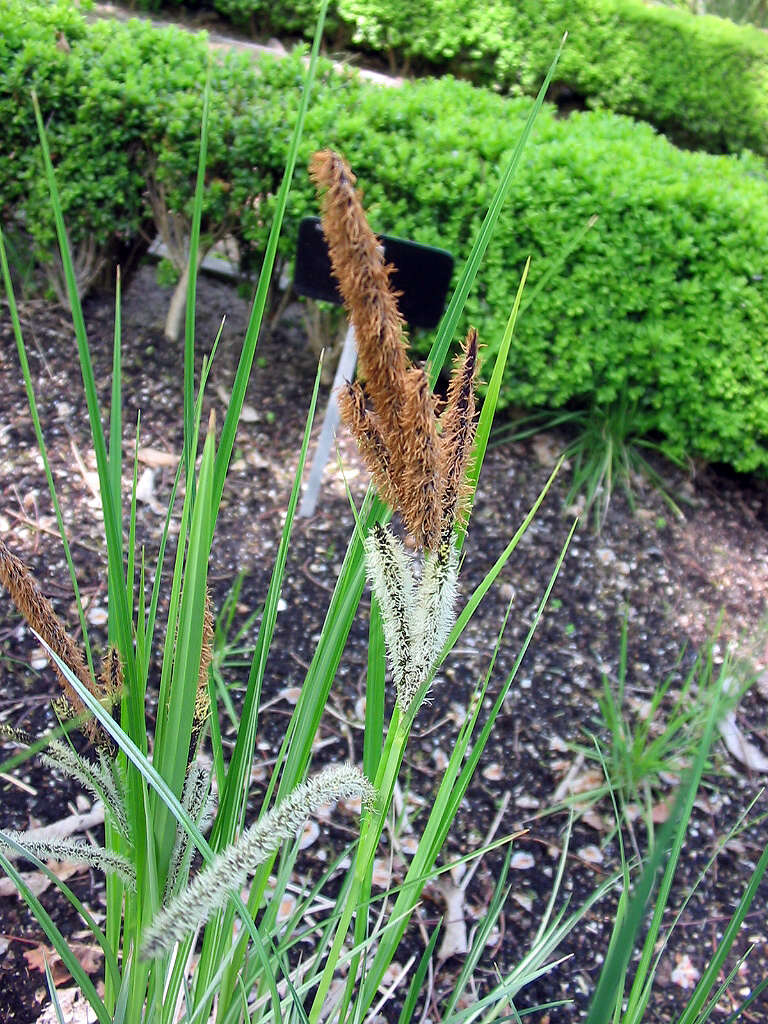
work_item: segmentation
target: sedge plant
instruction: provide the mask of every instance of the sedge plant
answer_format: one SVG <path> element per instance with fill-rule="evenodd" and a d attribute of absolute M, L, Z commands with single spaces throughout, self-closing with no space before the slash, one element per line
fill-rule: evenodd
<path fill-rule="evenodd" d="M 361 1021 L 371 1012 L 428 880 L 451 865 L 439 864 L 446 839 L 552 589 L 560 561 L 553 571 L 514 666 L 491 695 L 490 682 L 506 624 L 489 646 L 488 671 L 476 683 L 404 879 L 379 902 L 372 894 L 372 862 L 388 817 L 413 722 L 430 689 L 440 699 L 438 671 L 512 553 L 547 489 L 458 613 L 459 563 L 522 292 L 518 291 L 478 420 L 473 407 L 479 340 L 471 330 L 453 369 L 446 407 L 440 412 L 431 393 L 551 76 L 544 83 L 461 275 L 425 369 L 411 363 L 379 246 L 366 220 L 351 170 L 340 155 L 325 151 L 314 157 L 311 170 L 324 203 L 324 229 L 360 347 L 361 378 L 343 389 L 340 407 L 375 483 L 360 509 L 312 659 L 255 822 L 246 822 L 246 805 L 265 680 L 318 387 L 316 378 L 293 486 L 240 705 L 222 699 L 223 658 L 212 669 L 217 643 L 207 579 L 212 541 L 261 324 L 319 46 L 321 13 L 293 140 L 226 416 L 220 427 L 211 417 L 199 452 L 205 388 L 217 342 L 195 377 L 195 288 L 209 108 L 204 102 L 190 251 L 183 366 L 183 450 L 156 559 L 151 567 L 137 540 L 136 466 L 123 466 L 120 294 L 117 288 L 112 389 L 108 409 L 99 405 L 85 326 L 40 111 L 36 113 L 67 285 L 99 477 L 107 554 L 108 645 L 98 673 L 39 417 L 1 233 L 0 260 L 29 403 L 79 611 L 82 645 L 77 645 L 22 562 L 4 543 L 0 551 L 0 582 L 47 652 L 62 683 L 59 736 L 38 739 L 6 730 L 1 739 L 32 751 L 104 802 L 105 832 L 101 847 L 72 840 L 59 847 L 26 832 L 2 832 L 0 861 L 101 1023 L 126 1022 Z M 508 895 L 507 858 L 488 911 L 441 1011 L 443 1021 L 470 1022 L 519 1017 L 513 1002 L 519 990 L 556 964 L 556 947 L 613 881 L 607 880 L 582 907 L 557 906 L 568 834 L 547 909 L 528 951 L 478 999 L 465 997 L 487 937 Z M 660 866 L 667 865 L 643 962 L 648 964 L 716 715 L 714 701 L 689 782 L 643 873 L 634 881 L 625 865 L 625 893 L 592 1011 L 592 1021 L 620 1019 L 628 957 Z M 367 579 L 372 590 L 362 771 L 353 765 L 311 766 L 313 743 Z M 361 800 L 360 837 L 299 897 L 287 922 L 278 922 L 278 909 L 290 887 L 301 825 L 320 805 L 342 798 Z M 19 857 L 48 873 L 105 953 L 102 995 L 14 863 Z M 105 926 L 42 861 L 54 856 L 78 859 L 107 875 Z M 407 986 L 400 1022 L 413 1019 L 437 939 L 435 930 Z M 163 629 L 157 619 L 173 511 L 181 513 Z M 160 662 L 158 710 L 154 730 L 144 708 L 155 658 Z M 731 944 L 765 868 L 765 856 L 728 930 Z M 237 716 L 237 740 L 231 753 L 221 741 L 220 714 Z M 698 1021 L 707 996 L 698 994 L 680 1024 Z M 72 728 L 83 728 L 91 744 L 84 754 L 68 738 Z M 394 511 L 416 550 L 406 549 L 390 522 Z M 387 663 L 395 689 L 394 710 L 386 720 Z M 647 996 L 640 981 L 630 1003 L 641 1013 Z M 134 481 L 125 509 L 121 484 L 127 468 Z M 204 742 L 210 744 L 211 770 L 196 758 Z M 195 849 L 204 865 L 191 871 Z"/>
<path fill-rule="evenodd" d="M 300 110 L 228 409 L 222 425 L 211 416 L 199 451 L 205 389 L 217 341 L 195 377 L 195 296 L 208 118 L 206 89 L 191 232 L 183 366 L 183 449 L 155 562 L 137 545 L 136 464 L 123 466 L 122 365 L 119 277 L 116 297 L 112 390 L 107 409 L 99 404 L 90 351 L 41 111 L 33 98 L 67 286 L 101 492 L 108 579 L 108 644 L 98 674 L 39 415 L 1 234 L 0 259 L 28 399 L 78 607 L 82 645 L 56 616 L 28 569 L 5 544 L 0 549 L 0 581 L 46 651 L 63 685 L 58 739 L 7 731 L 2 740 L 33 751 L 104 801 L 104 844 L 73 841 L 57 846 L 28 834 L 5 831 L 0 840 L 0 864 L 19 890 L 100 1021 L 203 1021 L 361 1019 L 370 1007 L 428 880 L 554 582 L 557 564 L 514 669 L 503 682 L 490 714 L 480 721 L 495 655 L 473 693 L 450 760 L 404 883 L 392 896 L 386 913 L 371 916 L 371 868 L 415 715 L 441 665 L 513 551 L 545 492 L 458 615 L 454 612 L 461 550 L 520 299 L 515 303 L 480 418 L 473 412 L 478 338 L 470 331 L 453 373 L 447 406 L 439 418 L 432 389 L 550 79 L 546 80 L 502 179 L 443 321 L 426 370 L 411 364 L 378 243 L 367 225 L 350 169 L 336 153 L 317 154 L 311 170 L 325 198 L 325 230 L 361 346 L 363 381 L 349 385 L 341 398 L 345 421 L 355 436 L 378 489 L 364 500 L 327 612 L 326 620 L 256 821 L 246 824 L 245 813 L 261 700 L 319 381 L 315 383 L 289 503 L 240 708 L 234 751 L 222 745 L 212 659 L 216 641 L 208 578 L 212 540 L 258 337 L 321 38 L 321 13 L 309 63 Z M 311 747 L 367 577 L 373 590 L 363 768 L 341 764 L 311 769 Z M 320 805 L 343 799 L 360 799 L 362 829 L 346 870 L 337 861 L 336 895 L 322 920 L 304 918 L 331 871 L 298 904 L 289 928 L 277 924 L 277 910 L 290 882 L 302 824 Z M 20 856 L 46 870 L 41 859 L 66 856 L 103 870 L 107 878 L 104 928 L 59 879 L 55 883 L 80 914 L 105 956 L 103 995 L 98 990 L 13 862 Z M 501 1013 L 519 989 L 552 965 L 555 947 L 586 909 L 556 910 L 556 890 L 534 943 L 515 969 L 478 1006 L 477 1015 Z M 163 628 L 159 622 L 160 595 L 174 512 L 181 516 Z M 161 664 L 155 729 L 144 710 L 155 657 Z M 394 505 L 421 554 L 407 554 L 389 524 Z M 384 726 L 386 654 L 397 697 L 391 720 Z M 296 961 L 296 943 L 311 934 L 315 955 Z M 84 754 L 68 739 L 73 728 L 82 728 L 91 742 Z M 127 468 L 134 481 L 125 507 L 121 483 Z M 196 756 L 210 742 L 212 769 Z M 193 875 L 190 866 L 196 849 L 204 865 Z M 505 891 L 502 880 L 494 904 L 496 914 Z"/>
<path fill-rule="evenodd" d="M 583 518 L 591 516 L 595 532 L 600 533 L 607 519 L 612 498 L 617 491 L 623 492 L 632 511 L 636 509 L 636 492 L 642 480 L 658 493 L 677 520 L 684 518 L 679 501 L 664 476 L 646 455 L 654 455 L 681 469 L 688 468 L 686 462 L 661 443 L 647 436 L 647 429 L 637 408 L 625 392 L 608 404 L 596 403 L 585 409 L 534 413 L 511 425 L 502 427 L 496 434 L 496 443 L 502 443 L 520 440 L 542 432 L 565 428 L 572 436 L 563 449 L 563 456 L 570 462 L 572 469 L 570 488 L 565 499 L 566 507 L 581 501 Z"/>
<path fill-rule="evenodd" d="M 618 834 L 622 865 L 622 886 L 609 944 L 587 1015 L 587 1024 L 642 1024 L 647 1018 L 658 969 L 680 917 L 704 877 L 731 838 L 747 827 L 749 815 L 758 799 L 754 799 L 739 820 L 722 838 L 692 887 L 680 899 L 674 890 L 677 867 L 684 849 L 695 802 L 728 695 L 730 668 L 727 661 L 712 679 L 710 696 L 698 737 L 669 814 L 645 862 L 635 871 L 625 854 L 620 830 Z M 768 847 L 764 848 L 737 904 L 689 997 L 679 1012 L 668 1017 L 676 1024 L 701 1024 L 722 1017 L 721 998 L 733 983 L 739 968 L 754 950 L 754 944 L 738 948 L 739 933 L 758 896 L 758 890 L 768 868 Z M 768 979 L 763 978 L 750 993 L 739 992 L 737 1005 L 727 1017 L 729 1023 L 749 1019 L 748 1012 L 759 1006 L 768 987 Z M 618 824 L 621 816 L 606 761 L 602 761 Z M 765 814 L 748 824 L 765 823 Z"/>

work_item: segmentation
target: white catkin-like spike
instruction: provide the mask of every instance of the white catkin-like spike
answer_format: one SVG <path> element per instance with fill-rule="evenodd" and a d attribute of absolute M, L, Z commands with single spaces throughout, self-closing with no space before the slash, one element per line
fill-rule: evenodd
<path fill-rule="evenodd" d="M 224 850 L 167 906 L 156 914 L 151 926 L 144 933 L 142 956 L 147 959 L 158 956 L 190 932 L 204 924 L 214 912 L 225 907 L 232 893 L 240 890 L 248 878 L 285 840 L 295 836 L 303 826 L 308 816 L 322 806 L 342 799 L 361 798 L 365 803 L 372 804 L 376 792 L 363 774 L 351 764 L 330 766 L 302 783 L 279 804 L 243 833 L 237 841 Z"/>
<path fill-rule="evenodd" d="M 210 782 L 210 773 L 197 762 L 193 762 L 188 768 L 181 799 L 181 804 L 196 824 L 200 826 L 208 797 Z M 190 849 L 190 837 L 182 825 L 177 823 L 175 842 L 170 861 L 163 898 L 167 901 L 173 895 L 181 868 Z"/>
<path fill-rule="evenodd" d="M 120 773 L 120 768 L 118 762 L 107 755 L 102 749 L 98 751 L 99 764 L 98 769 L 94 765 L 94 776 L 102 787 L 104 804 L 109 810 L 116 828 L 127 841 L 133 843 L 125 809 L 124 790 L 124 781 Z"/>
<path fill-rule="evenodd" d="M 451 540 L 426 556 L 421 579 L 418 589 L 412 631 L 411 659 L 407 685 L 397 698 L 402 710 L 407 711 L 417 692 L 432 670 L 453 625 L 458 571 L 458 551 Z"/>
<path fill-rule="evenodd" d="M 415 589 L 410 561 L 401 542 L 384 526 L 376 523 L 364 543 L 367 570 L 372 589 L 380 605 L 385 642 L 398 698 L 402 690 L 408 686 L 407 681 L 410 666 L 412 642 L 412 627 L 416 600 Z"/>
<path fill-rule="evenodd" d="M 81 841 L 64 839 L 41 840 L 31 839 L 22 832 L 6 830 L 0 833 L 0 848 L 12 856 L 19 856 L 18 851 L 7 841 L 10 840 L 21 848 L 29 855 L 43 861 L 51 859 L 89 865 L 103 872 L 116 874 L 127 888 L 135 892 L 136 880 L 134 868 L 126 858 L 121 855 Z"/>
<path fill-rule="evenodd" d="M 57 739 L 52 739 L 46 749 L 38 754 L 38 758 L 45 766 L 61 772 L 79 783 L 97 799 L 102 800 L 112 816 L 116 826 L 124 838 L 130 841 L 129 829 L 122 799 L 116 787 L 113 773 L 111 767 L 105 765 L 105 759 L 101 760 L 100 765 L 96 765 L 78 754 L 70 747 Z"/>

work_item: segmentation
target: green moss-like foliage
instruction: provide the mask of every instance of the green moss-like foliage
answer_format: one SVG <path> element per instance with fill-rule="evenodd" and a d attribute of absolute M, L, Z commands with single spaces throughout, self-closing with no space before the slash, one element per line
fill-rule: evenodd
<path fill-rule="evenodd" d="M 739 152 L 743 147 L 768 154 L 768 38 L 763 32 L 716 17 L 697 17 L 686 11 L 636 0 L 397 0 L 336 0 L 330 4 L 327 37 L 332 46 L 350 46 L 387 56 L 394 67 L 406 65 L 428 71 L 449 71 L 461 77 L 514 94 L 537 92 L 565 30 L 569 36 L 555 80 L 584 98 L 589 106 L 602 107 L 642 118 L 681 141 L 714 152 Z M 319 0 L 295 0 L 285 5 L 258 0 L 214 0 L 217 11 L 260 34 L 312 32 Z"/>
<path fill-rule="evenodd" d="M 517 407 L 607 407 L 621 399 L 635 409 L 638 430 L 660 434 L 670 452 L 728 463 L 740 471 L 768 471 L 768 184 L 764 162 L 754 156 L 720 157 L 678 150 L 648 126 L 605 112 L 588 112 L 560 121 L 547 105 L 538 119 L 501 221 L 468 302 L 464 324 L 478 327 L 487 365 L 501 339 L 525 259 L 532 256 L 528 295 L 547 280 L 522 312 L 502 393 L 502 405 Z M 183 215 L 192 200 L 207 53 L 204 40 L 134 25 L 85 28 L 76 18 L 67 31 L 70 52 L 63 54 L 49 25 L 0 50 L 0 113 L 13 141 L 0 152 L 0 201 L 5 219 L 15 218 L 36 233 L 45 259 L 48 209 L 26 89 L 38 87 L 66 200 L 65 212 L 71 236 L 107 240 L 110 232 L 129 233 L 153 216 L 145 200 L 149 180 L 162 182 L 167 210 Z M 459 262 L 469 252 L 500 175 L 519 137 L 530 102 L 503 97 L 449 78 L 385 90 L 333 72 L 326 63 L 316 84 L 281 245 L 284 258 L 291 259 L 300 217 L 316 211 L 316 197 L 305 168 L 312 150 L 332 145 L 342 151 L 358 174 L 374 229 L 450 249 Z M 253 67 L 237 57 L 218 57 L 214 65 L 210 151 L 204 230 L 212 234 L 224 227 L 238 239 L 246 268 L 259 268 L 298 102 L 303 72 L 299 53 L 285 60 L 266 59 Z M 429 337 L 413 339 L 422 354 L 428 351 Z M 593 214 L 598 222 L 573 248 Z M 29 22 L 30 5 L 16 0 Z"/>

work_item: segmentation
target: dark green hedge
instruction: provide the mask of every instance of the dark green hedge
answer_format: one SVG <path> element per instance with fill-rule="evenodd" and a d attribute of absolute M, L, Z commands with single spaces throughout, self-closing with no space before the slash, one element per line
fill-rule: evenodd
<path fill-rule="evenodd" d="M 616 115 L 593 111 L 559 121 L 553 107 L 544 107 L 525 153 L 508 204 L 469 301 L 464 322 L 477 325 L 489 360 L 499 344 L 525 259 L 532 256 L 528 295 L 553 266 L 556 272 L 521 316 L 502 396 L 503 404 L 525 407 L 608 404 L 622 395 L 635 404 L 641 428 L 661 433 L 671 451 L 728 463 L 740 470 L 768 470 L 768 187 L 764 163 L 755 156 L 715 157 L 678 150 L 647 126 Z M 55 48 L 56 26 L 45 28 L 50 66 L 42 66 L 42 43 L 35 42 L 35 59 L 25 71 L 25 47 L 0 51 L 0 114 L 15 140 L 0 180 L 4 216 L 42 224 L 47 206 L 42 190 L 5 187 L 16 166 L 33 181 L 39 160 L 24 87 L 38 83 L 59 169 L 65 169 L 67 216 L 77 238 L 110 230 L 106 208 L 127 210 L 120 228 L 127 233 L 152 216 L 139 182 L 161 181 L 167 209 L 184 225 L 193 188 L 206 47 L 201 40 L 133 25 L 81 29 L 71 26 L 66 61 Z M 299 219 L 317 206 L 305 168 L 311 150 L 332 144 L 345 153 L 359 177 L 374 229 L 449 248 L 459 261 L 467 255 L 529 109 L 529 100 L 509 99 L 449 78 L 393 89 L 375 88 L 323 66 L 312 103 L 282 244 L 285 258 L 292 253 Z M 239 58 L 221 57 L 215 63 L 211 153 L 206 195 L 206 229 L 212 234 L 224 223 L 237 238 L 249 266 L 259 265 L 298 103 L 303 70 L 298 54 L 286 60 L 268 59 L 253 68 Z M 90 171 L 98 140 L 109 142 L 111 160 Z M 595 213 L 600 218 L 560 267 L 561 257 Z M 111 189 L 124 179 L 128 184 L 119 203 Z M 421 336 L 415 343 L 426 353 L 430 339 Z"/>
<path fill-rule="evenodd" d="M 411 65 L 429 72 L 447 72 L 514 94 L 537 92 L 564 31 L 569 38 L 555 79 L 584 98 L 590 106 L 606 108 L 645 119 L 680 142 L 712 152 L 738 152 L 745 147 L 768 154 L 768 38 L 764 32 L 711 16 L 697 17 L 684 10 L 634 0 L 392 0 L 333 0 L 329 9 L 326 37 L 332 48 L 352 46 L 388 57 L 393 66 Z M 319 0 L 295 0 L 280 5 L 261 0 L 211 0 L 218 13 L 259 34 L 312 33 Z"/>
<path fill-rule="evenodd" d="M 649 127 L 619 116 L 593 112 L 558 121 L 550 107 L 542 113 L 467 308 L 463 326 L 477 324 L 490 360 L 499 344 L 525 258 L 532 255 L 529 294 L 596 213 L 598 222 L 521 317 L 501 402 L 521 407 L 608 404 L 624 395 L 637 405 L 638 422 L 647 432 L 660 431 L 672 451 L 726 462 L 741 470 L 768 469 L 768 186 L 764 164 L 755 157 L 718 157 L 679 151 Z M 375 229 L 450 248 L 459 259 L 467 254 L 529 108 L 528 100 L 509 100 L 446 78 L 397 91 L 364 89 L 354 111 L 328 120 L 327 135 L 310 133 L 305 150 L 328 139 L 349 156 L 360 178 Z M 312 206 L 311 189 L 300 183 L 308 209 Z"/>

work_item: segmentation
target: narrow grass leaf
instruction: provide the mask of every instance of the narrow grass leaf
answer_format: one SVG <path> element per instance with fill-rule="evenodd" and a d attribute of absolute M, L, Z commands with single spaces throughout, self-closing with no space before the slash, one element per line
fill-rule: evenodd
<path fill-rule="evenodd" d="M 69 249 L 56 180 L 37 97 L 33 91 L 32 99 L 52 206 L 72 316 L 97 466 L 108 557 L 108 582 L 114 594 L 117 614 L 116 635 L 121 656 L 123 660 L 129 692 L 135 687 L 136 674 L 126 587 L 123 579 L 121 522 L 118 510 L 114 504 L 109 474 L 106 443 L 102 424 L 97 391 L 74 269 Z M 131 702 L 130 709 L 134 728 L 139 732 L 138 717 L 143 719 L 144 709 Z"/>
<path fill-rule="evenodd" d="M 418 998 L 422 992 L 425 977 L 441 931 L 442 919 L 439 920 L 432 932 L 421 957 L 416 971 L 413 976 L 398 1019 L 398 1024 L 410 1024 L 413 1019 Z"/>
<path fill-rule="evenodd" d="M 482 704 L 482 688 L 467 716 L 466 728 L 461 731 L 437 794 L 421 839 L 392 912 L 394 918 L 400 916 L 403 922 L 401 929 L 387 928 L 380 942 L 361 998 L 366 1009 L 370 1006 L 386 969 L 394 956 L 408 920 L 421 892 L 419 880 L 429 876 L 472 778 L 497 716 L 535 632 L 557 577 L 575 528 L 574 524 L 560 554 L 522 647 L 511 671 L 504 683 L 480 734 L 473 746 L 469 748 L 472 732 Z M 497 638 L 496 651 L 499 646 L 503 632 L 503 627 Z M 491 669 L 495 659 L 495 653 L 491 662 Z"/>
<path fill-rule="evenodd" d="M 531 261 L 529 256 L 525 264 L 513 305 L 495 361 L 493 369 L 483 402 L 475 436 L 475 447 L 467 475 L 467 489 L 470 495 L 468 513 L 471 513 L 471 504 L 474 500 L 478 480 L 487 448 L 501 387 L 502 380 L 516 323 L 522 297 Z M 459 547 L 463 544 L 466 531 L 461 521 L 457 532 Z"/>
<path fill-rule="evenodd" d="M 115 301 L 113 345 L 112 381 L 109 420 L 110 430 L 107 469 L 113 507 L 116 511 L 120 520 L 118 536 L 120 542 L 119 565 L 123 565 L 122 540 L 121 491 L 122 483 L 122 365 L 121 342 L 121 284 L 120 269 L 118 266 L 115 284 L 116 288 Z M 118 642 L 118 638 L 115 623 L 117 611 L 117 598 L 111 592 L 108 596 L 109 618 L 109 642 L 115 646 Z M 131 587 L 132 577 L 127 584 L 126 591 Z M 113 579 L 109 578 L 108 583 L 114 583 Z M 129 617 L 131 615 L 129 598 Z"/>
<path fill-rule="evenodd" d="M 48 958 L 44 953 L 44 963 L 46 983 L 50 1000 L 55 1012 L 59 1024 L 65 1024 L 64 1015 L 58 997 Z"/>
<path fill-rule="evenodd" d="M 176 648 L 168 698 L 159 703 L 153 761 L 158 771 L 178 797 L 181 793 L 187 767 L 197 691 L 201 655 L 210 544 L 210 506 L 215 446 L 215 422 L 212 417 L 205 442 L 199 476 L 198 497 L 193 510 L 181 600 Z M 160 878 L 164 880 L 176 831 L 171 826 L 167 809 L 154 801 L 154 820 Z"/>
<path fill-rule="evenodd" d="M 194 476 L 194 455 L 197 445 L 197 436 L 194 429 L 195 312 L 197 275 L 199 262 L 198 258 L 207 154 L 212 58 L 209 54 L 206 79 L 203 94 L 203 103 L 197 173 L 194 195 L 188 259 L 184 351 L 183 414 L 185 479 L 187 488 L 192 489 L 193 499 L 196 484 Z"/>
<path fill-rule="evenodd" d="M 363 758 L 363 770 L 367 777 L 374 778 L 377 772 L 382 750 L 382 737 L 384 733 L 385 685 L 386 668 L 384 639 L 378 602 L 372 596 L 370 612 L 367 668 L 365 692 L 365 712 Z"/>
<path fill-rule="evenodd" d="M 298 155 L 300 141 L 314 81 L 328 4 L 328 0 L 321 0 L 309 62 L 294 130 L 290 145 L 283 177 L 278 194 L 272 223 L 247 329 L 231 392 L 230 401 L 222 430 L 215 468 L 213 491 L 214 523 L 219 506 L 236 434 L 237 426 L 244 401 L 269 290 L 281 229 Z"/>
<path fill-rule="evenodd" d="M 479 605 L 517 546 L 521 538 L 533 520 L 551 485 L 558 473 L 562 463 L 560 459 L 522 523 L 502 553 L 473 593 L 460 613 L 437 662 L 437 666 L 441 665 L 456 643 Z"/>
<path fill-rule="evenodd" d="M 617 920 L 607 956 L 600 974 L 587 1019 L 587 1024 L 607 1024 L 614 1012 L 618 993 L 622 991 L 635 939 L 648 909 L 654 884 L 659 870 L 665 868 L 662 886 L 656 900 L 652 920 L 630 994 L 626 1013 L 629 1019 L 634 1006 L 641 998 L 662 915 L 664 911 L 674 869 L 683 843 L 695 796 L 712 741 L 717 712 L 713 702 L 695 760 L 679 792 L 669 819 L 659 834 L 654 848 L 638 881 L 623 918 Z"/>
<path fill-rule="evenodd" d="M 186 831 L 207 864 L 215 860 L 215 854 L 195 823 L 154 766 L 128 735 L 111 717 L 68 667 L 39 635 L 35 634 L 38 641 L 66 677 L 86 706 L 135 767 L 144 780 L 157 794 L 172 816 Z M 233 894 L 232 899 L 250 936 L 255 940 L 256 930 L 251 916 L 239 895 Z M 2 855 L 0 853 L 0 867 L 4 867 Z"/>
<path fill-rule="evenodd" d="M 311 434 L 319 391 L 321 368 L 318 367 L 307 417 L 302 442 L 285 520 L 268 590 L 256 645 L 252 659 L 235 748 L 230 763 L 221 799 L 221 806 L 212 841 L 217 848 L 231 842 L 243 815 L 254 748 L 262 683 L 278 615 L 278 605 L 282 589 L 290 541 Z"/>
<path fill-rule="evenodd" d="M 211 844 L 217 851 L 232 842 L 244 819 L 258 718 L 262 684 L 276 623 L 292 529 L 299 498 L 301 481 L 306 461 L 319 391 L 322 368 L 318 366 L 292 489 L 250 668 L 235 746 L 220 793 L 220 806 L 211 836 Z M 201 972 L 204 977 L 211 971 L 220 955 L 221 942 L 227 943 L 227 924 L 229 911 L 224 911 L 206 930 L 201 960 Z M 262 897 L 273 858 L 257 873 L 252 884 L 248 905 L 254 912 Z M 244 943 L 240 943 L 223 987 L 223 1001 L 230 997 L 245 953 Z M 267 808 L 278 774 L 276 765 L 263 804 Z"/>
<path fill-rule="evenodd" d="M 8 858 L 0 850 L 0 868 L 11 880 L 30 909 L 36 920 L 72 977 L 80 988 L 90 1007 L 96 1015 L 100 1024 L 111 1024 L 112 1019 L 89 977 L 45 909 Z M 23 852 L 19 847 L 19 854 Z"/>
<path fill-rule="evenodd" d="M 0 225 L 0 263 L 17 351 L 25 387 L 29 409 L 38 448 L 40 454 L 53 507 L 77 606 L 79 621 L 89 669 L 95 675 L 89 635 L 74 564 L 54 481 L 47 449 L 41 427 L 37 403 L 20 322 L 5 248 L 3 232 Z"/>
<path fill-rule="evenodd" d="M 676 1024 L 694 1024 L 708 994 L 718 977 L 737 937 L 745 918 L 756 898 L 759 886 L 768 866 L 768 846 L 765 847 L 757 863 L 737 908 L 731 918 L 713 957 L 700 979 L 683 1013 Z"/>

